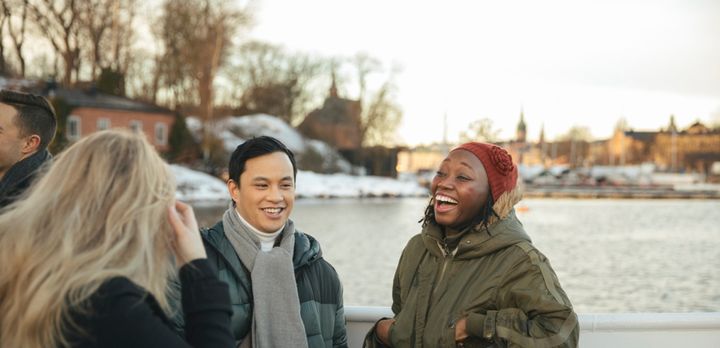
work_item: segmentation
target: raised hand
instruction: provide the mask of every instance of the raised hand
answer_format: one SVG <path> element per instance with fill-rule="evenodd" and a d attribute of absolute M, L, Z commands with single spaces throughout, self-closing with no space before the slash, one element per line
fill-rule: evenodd
<path fill-rule="evenodd" d="M 194 213 L 190 206 L 182 202 L 176 201 L 173 206 L 169 207 L 168 212 L 168 218 L 175 235 L 173 247 L 178 262 L 178 268 L 193 260 L 207 257 L 202 241 Z"/>

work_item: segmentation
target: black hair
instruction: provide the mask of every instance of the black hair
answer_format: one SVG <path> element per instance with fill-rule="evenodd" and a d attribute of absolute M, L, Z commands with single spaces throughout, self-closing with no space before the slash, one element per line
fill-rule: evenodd
<path fill-rule="evenodd" d="M 488 222 L 492 216 L 499 217 L 493 208 L 494 203 L 492 195 L 488 191 L 488 197 L 486 202 L 473 220 L 468 225 L 463 227 L 480 225 L 487 231 L 489 231 Z M 422 223 L 423 228 L 430 224 L 439 225 L 435 219 L 434 208 L 434 197 L 431 198 L 429 203 L 425 210 L 424 217 L 418 221 Z"/>
<path fill-rule="evenodd" d="M 41 96 L 25 93 L 7 90 L 0 90 L 0 102 L 12 106 L 17 112 L 16 122 L 20 131 L 21 135 L 26 136 L 35 134 L 40 137 L 39 151 L 45 149 L 53 140 L 57 127 L 56 114 L 54 109 L 47 99 Z"/>
<path fill-rule="evenodd" d="M 236 147 L 230 158 L 228 166 L 228 171 L 229 179 L 232 180 L 239 186 L 240 182 L 240 177 L 245 169 L 245 163 L 250 159 L 276 152 L 283 152 L 288 156 L 293 168 L 294 179 L 296 179 L 297 173 L 297 168 L 295 158 L 293 152 L 277 139 L 269 136 L 259 136 L 248 140 Z"/>

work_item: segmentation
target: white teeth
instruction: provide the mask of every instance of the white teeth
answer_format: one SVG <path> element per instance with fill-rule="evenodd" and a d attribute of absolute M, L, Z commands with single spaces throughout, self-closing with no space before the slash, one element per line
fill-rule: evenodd
<path fill-rule="evenodd" d="M 450 203 L 454 204 L 458 204 L 458 201 L 447 196 L 441 195 L 436 195 L 435 199 L 440 202 Z"/>
<path fill-rule="evenodd" d="M 283 209 L 279 208 L 265 208 L 264 211 L 270 214 L 278 214 Z"/>

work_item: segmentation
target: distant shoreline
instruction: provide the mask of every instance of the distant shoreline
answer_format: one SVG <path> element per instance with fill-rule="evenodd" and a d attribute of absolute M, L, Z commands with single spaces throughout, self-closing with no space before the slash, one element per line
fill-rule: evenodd
<path fill-rule="evenodd" d="M 622 186 L 616 187 L 604 186 L 526 186 L 523 195 L 524 198 L 566 198 L 589 199 L 720 199 L 720 190 L 675 190 L 671 188 L 658 187 Z"/>

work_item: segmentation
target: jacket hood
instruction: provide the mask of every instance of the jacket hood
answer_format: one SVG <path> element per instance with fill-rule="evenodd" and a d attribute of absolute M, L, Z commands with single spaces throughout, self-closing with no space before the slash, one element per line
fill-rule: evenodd
<path fill-rule="evenodd" d="M 456 259 L 471 259 L 478 258 L 523 241 L 531 242 L 530 238 L 524 230 L 522 225 L 515 215 L 514 209 L 510 209 L 506 214 L 505 218 L 496 221 L 489 226 L 487 231 L 480 225 L 473 226 L 463 236 L 454 252 Z M 423 241 L 425 246 L 429 252 L 438 257 L 444 257 L 444 252 L 442 249 L 444 234 L 441 227 L 435 224 L 428 224 L 423 230 L 422 235 Z"/>
<path fill-rule="evenodd" d="M 315 238 L 296 229 L 295 234 L 295 243 L 293 253 L 293 262 L 295 270 L 310 264 L 322 258 L 322 251 L 319 243 Z"/>

